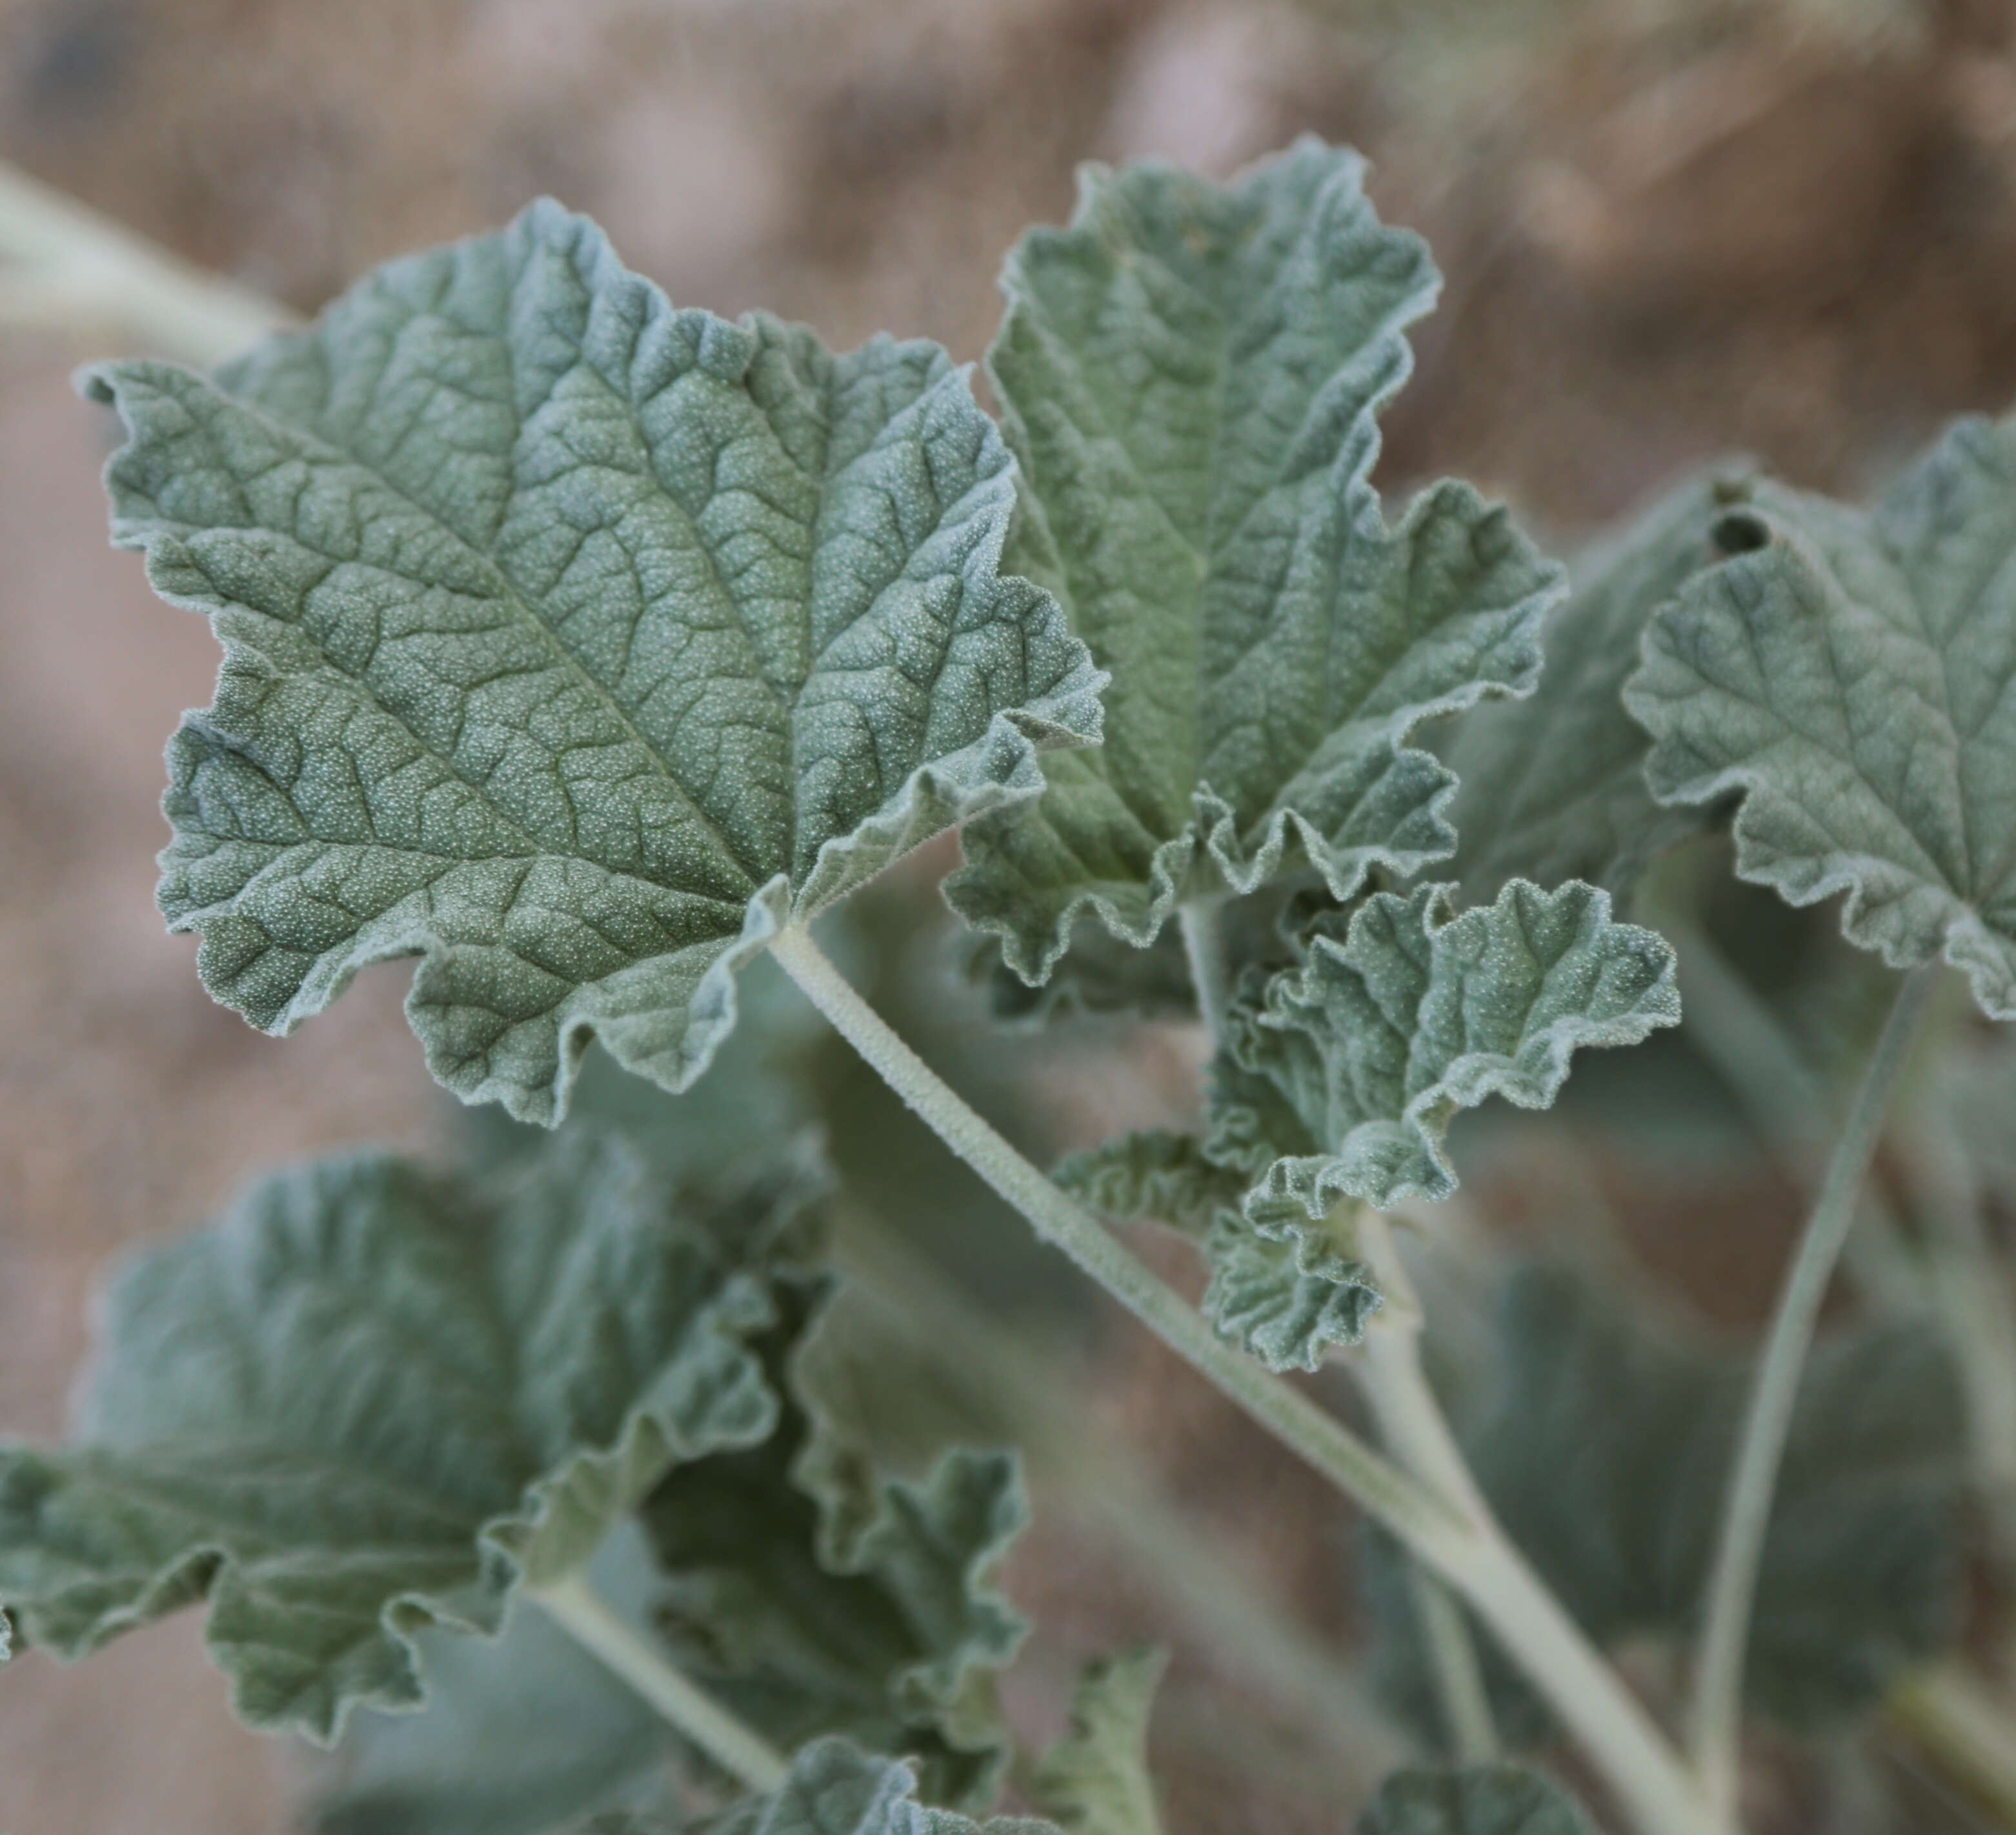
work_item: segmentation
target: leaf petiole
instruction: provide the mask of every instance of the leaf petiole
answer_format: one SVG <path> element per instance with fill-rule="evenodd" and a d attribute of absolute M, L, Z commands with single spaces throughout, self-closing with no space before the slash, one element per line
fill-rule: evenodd
<path fill-rule="evenodd" d="M 1880 1139 L 1889 1103 L 1941 969 L 1937 959 L 1911 971 L 1900 984 L 1846 1120 L 1829 1156 L 1823 1181 L 1782 1286 L 1754 1384 L 1726 1499 L 1706 1599 L 1692 1717 L 1693 1758 L 1718 1830 L 1734 1826 L 1743 1670 L 1759 1569 L 1797 1394 L 1822 1302 L 1855 1218 L 1861 1186 Z"/>
<path fill-rule="evenodd" d="M 781 1754 L 700 1689 L 608 1607 L 577 1574 L 527 1589 L 527 1596 L 572 1638 L 636 1692 L 676 1730 L 753 1791 L 766 1794 L 782 1788 L 789 1774 L 789 1763 Z"/>

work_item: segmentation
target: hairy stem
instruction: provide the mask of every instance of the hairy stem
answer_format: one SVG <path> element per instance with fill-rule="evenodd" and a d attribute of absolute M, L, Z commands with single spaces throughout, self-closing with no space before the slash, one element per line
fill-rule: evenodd
<path fill-rule="evenodd" d="M 578 1574 L 527 1589 L 528 1596 L 576 1641 L 636 1692 L 676 1730 L 753 1791 L 766 1794 L 780 1788 L 788 1777 L 789 1763 L 775 1748 L 709 1697 L 607 1606 Z"/>
<path fill-rule="evenodd" d="M 1753 1386 L 1727 1493 L 1708 1591 L 1694 1703 L 1692 1744 L 1695 1764 L 1719 1830 L 1735 1826 L 1743 1669 L 1757 1578 L 1780 1466 L 1802 1376 L 1823 1300 L 1856 1215 L 1860 1188 L 1878 1143 L 1889 1103 L 1939 971 L 1935 962 L 1917 969 L 1903 979 L 1828 1161 L 1820 1189 L 1783 1284 Z"/>
<path fill-rule="evenodd" d="M 266 333 L 292 321 L 285 308 L 178 261 L 161 249 L 13 167 L 0 164 L 0 322 L 68 330 L 81 327 L 100 337 L 108 326 L 123 329 L 158 353 L 207 369 L 239 352 Z"/>
<path fill-rule="evenodd" d="M 1221 926 L 1222 898 L 1208 897 L 1186 901 L 1179 906 L 1179 925 L 1199 1010 L 1210 1039 L 1215 1043 L 1222 1039 L 1230 998 L 1229 977 Z"/>
<path fill-rule="evenodd" d="M 1384 1302 L 1366 1332 L 1352 1366 L 1366 1393 L 1388 1450 L 1421 1479 L 1460 1504 L 1467 1515 L 1494 1535 L 1499 1533 L 1424 1374 L 1418 1349 L 1424 1313 L 1384 1216 L 1366 1207 L 1356 1219 L 1359 1247 L 1377 1279 Z M 1435 1676 L 1450 1743 L 1460 1764 L 1491 1763 L 1499 1754 L 1496 1732 L 1476 1651 L 1460 1607 L 1442 1585 L 1410 1556 L 1412 1598 Z"/>
<path fill-rule="evenodd" d="M 1063 1193 L 928 1068 L 846 981 L 802 927 L 790 926 L 771 945 L 781 966 L 867 1062 L 935 1132 L 1037 1229 L 1244 1412 L 1435 1567 L 1503 1639 L 1607 1777 L 1646 1835 L 1701 1835 L 1703 1807 L 1690 1779 L 1651 1719 L 1511 1547 L 1365 1444 L 1341 1423 L 1216 1336 L 1192 1307 L 1132 1256 L 1103 1224 Z"/>

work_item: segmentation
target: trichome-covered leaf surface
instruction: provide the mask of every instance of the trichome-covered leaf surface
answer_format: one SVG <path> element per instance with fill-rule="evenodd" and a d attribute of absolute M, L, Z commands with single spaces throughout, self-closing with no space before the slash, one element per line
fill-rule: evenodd
<path fill-rule="evenodd" d="M 1560 1786 L 1530 1770 L 1512 1765 L 1488 1765 L 1457 1771 L 1404 1770 L 1389 1776 L 1355 1826 L 1355 1835 L 1590 1835 L 1590 1826 L 1574 1799 Z"/>
<path fill-rule="evenodd" d="M 959 374 L 934 345 L 882 340 L 835 357 L 801 328 L 680 309 L 621 264 L 595 225 L 542 202 L 502 232 L 395 262 L 364 280 L 308 331 L 272 340 L 210 380 L 160 362 L 119 363 L 93 373 L 130 435 L 107 469 L 115 542 L 144 549 L 156 591 L 211 617 L 226 652 L 214 704 L 187 718 L 171 746 L 161 905 L 173 929 L 201 932 L 200 973 L 212 993 L 267 1031 L 286 1031 L 377 959 L 420 955 L 408 1008 L 434 1074 L 466 1099 L 499 1099 L 522 1119 L 553 1121 L 589 1035 L 632 1070 L 683 1088 L 733 1021 L 733 969 L 779 923 L 808 916 L 934 832 L 1039 791 L 1039 749 L 1096 738 L 1098 675 L 1046 595 L 997 569 L 1015 499 L 1014 465 Z"/>
<path fill-rule="evenodd" d="M 818 1333 L 777 1335 L 769 1348 L 787 1404 L 778 1427 L 761 1445 L 724 1452 L 673 1470 L 644 1503 L 642 1517 L 662 1573 L 657 1615 L 685 1668 L 728 1709 L 787 1750 L 821 1734 L 844 1733 L 871 1750 L 907 1757 L 919 1767 L 926 1799 L 973 1807 L 992 1797 L 1008 1743 L 994 1699 L 995 1677 L 1018 1648 L 1025 1625 L 995 1585 L 995 1572 L 1028 1515 L 1014 1455 L 956 1448 L 915 1480 L 881 1474 L 833 1426 L 817 1395 Z"/>
<path fill-rule="evenodd" d="M 1149 943 L 1183 897 L 1257 887 L 1302 856 L 1345 898 L 1377 863 L 1406 873 L 1450 854 L 1455 838 L 1441 811 L 1454 779 L 1409 739 L 1425 720 L 1532 684 L 1539 665 L 1536 629 L 1560 579 L 1496 509 L 1456 483 L 1431 488 L 1390 527 L 1368 477 L 1379 445 L 1376 416 L 1409 370 L 1405 327 L 1429 308 L 1437 279 L 1419 239 L 1381 225 L 1363 194 L 1359 159 L 1307 139 L 1225 190 L 1161 166 L 1087 170 L 1071 226 L 1031 232 L 1010 257 L 1003 282 L 1009 309 L 988 362 L 1024 484 L 1012 564 L 1054 592 L 1096 660 L 1113 673 L 1102 749 L 1056 762 L 1040 804 L 968 828 L 968 863 L 948 884 L 956 909 L 1000 937 L 1010 965 L 1031 983 L 1046 978 L 1085 910 L 1132 942 Z"/>
<path fill-rule="evenodd" d="M 614 1142 L 575 1137 L 494 1186 L 474 1187 L 377 1156 L 341 1159 L 286 1172 L 254 1189 L 219 1225 L 131 1261 L 110 1290 L 100 1363 L 71 1441 L 59 1450 L 0 1450 L 0 1597 L 31 1643 L 72 1658 L 185 1604 L 207 1603 L 207 1644 L 250 1724 L 333 1738 L 353 1705 L 410 1706 L 423 1694 L 411 1633 L 428 1625 L 494 1633 L 518 1581 L 568 1571 L 586 1558 L 611 1521 L 675 1462 L 761 1441 L 779 1412 L 753 1340 L 776 1320 L 775 1274 L 797 1269 L 817 1177 L 788 1153 L 766 1185 L 712 1200 L 668 1195 Z"/>
<path fill-rule="evenodd" d="M 1652 736 L 1647 779 L 1661 802 L 1693 806 L 1734 794 L 1737 872 L 1802 905 L 1845 892 L 1841 924 L 1850 940 L 1901 968 L 1941 957 L 1965 971 L 1985 1013 L 2016 1019 L 2016 423 L 1960 422 L 1866 512 L 1776 486 L 1762 486 L 1722 533 L 1724 547 L 1747 549 L 1689 585 L 1649 628 L 1644 663 L 1626 689 L 1628 707 Z"/>
<path fill-rule="evenodd" d="M 1504 1290 L 1489 1404 L 1461 1435 L 1474 1470 L 1501 1522 L 1583 1627 L 1601 1642 L 1691 1636 L 1709 1569 L 1724 1482 L 1749 1385 L 1743 1365 L 1665 1343 L 1633 1322 L 1625 1302 L 1555 1268 L 1521 1269 Z M 1804 1380 L 1764 1553 L 1748 1658 L 1746 1699 L 1794 1731 L 1814 1732 L 1874 1707 L 1902 1671 L 1939 1653 L 1957 1630 L 1964 1411 L 1942 1347 L 1921 1329 L 1859 1329 L 1823 1342 Z M 1374 1605 L 1388 1630 L 1381 1679 L 1397 1705 L 1432 1725 L 1435 1696 L 1410 1631 L 1411 1606 L 1380 1542 L 1370 1569 Z M 1545 1717 L 1491 1643 L 1481 1643 L 1506 1729 L 1537 1731 Z"/>
<path fill-rule="evenodd" d="M 796 1753 L 788 1780 L 777 1793 L 750 1801 L 708 1825 L 708 1835 L 1059 1835 L 1053 1825 L 1031 1819 L 1002 1818 L 977 1822 L 953 1811 L 927 1807 L 916 1801 L 915 1774 L 903 1763 L 870 1756 L 843 1739 L 834 1737 L 815 1741 Z"/>
<path fill-rule="evenodd" d="M 1728 469 L 1683 484 L 1628 528 L 1570 565 L 1572 591 L 1546 623 L 1543 673 L 1532 696 L 1484 703 L 1452 727 L 1442 754 L 1460 782 L 1449 812 L 1460 838 L 1453 869 L 1469 900 L 1491 899 L 1514 876 L 1550 886 L 1580 878 L 1622 898 L 1656 856 L 1704 823 L 1703 811 L 1655 803 L 1643 779 L 1647 736 L 1623 707 L 1621 691 L 1640 660 L 1640 642 L 1648 620 L 1691 577 L 1723 557 L 1711 538 L 1715 523 L 1748 493 L 1748 479 Z"/>
<path fill-rule="evenodd" d="M 1096 1663 L 1086 1668 L 1075 1691 L 1070 1731 L 1046 1752 L 1031 1782 L 1033 1797 L 1071 1835 L 1161 1835 L 1161 1822 L 1147 1760 L 1147 1738 L 1154 1696 L 1168 1663 L 1165 1652 L 1146 1648 Z"/>

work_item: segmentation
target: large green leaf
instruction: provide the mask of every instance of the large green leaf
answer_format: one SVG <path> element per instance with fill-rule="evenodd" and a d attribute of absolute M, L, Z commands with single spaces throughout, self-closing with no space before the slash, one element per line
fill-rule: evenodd
<path fill-rule="evenodd" d="M 733 1022 L 733 970 L 780 923 L 805 919 L 934 832 L 1040 791 L 1039 749 L 1096 739 L 1100 678 L 1045 594 L 996 570 L 1014 504 L 1014 463 L 940 349 L 882 339 L 836 358 L 801 327 L 679 309 L 621 264 L 595 225 L 542 202 L 503 232 L 396 261 L 362 282 L 306 332 L 271 340 L 211 380 L 157 362 L 97 370 L 90 387 L 118 407 L 131 436 L 107 468 L 115 542 L 142 549 L 157 592 L 211 616 L 226 653 L 214 705 L 187 718 L 171 745 L 161 904 L 173 929 L 202 933 L 199 968 L 212 993 L 267 1031 L 289 1031 L 375 960 L 419 955 L 408 1010 L 434 1074 L 460 1095 L 550 1121 L 591 1034 L 629 1068 L 682 1088 Z"/>
<path fill-rule="evenodd" d="M 1402 1770 L 1387 1778 L 1355 1826 L 1355 1835 L 1589 1835 L 1590 1826 L 1573 1798 L 1560 1786 L 1532 1771 L 1511 1765 L 1487 1765 L 1459 1771 Z"/>
<path fill-rule="evenodd" d="M 1419 239 L 1381 225 L 1363 194 L 1360 160 L 1308 139 L 1224 191 L 1162 166 L 1087 169 L 1071 227 L 1031 232 L 1010 257 L 1003 283 L 1009 308 L 988 363 L 1024 481 L 1013 564 L 1054 592 L 1096 658 L 1114 672 L 1102 749 L 1057 762 L 1038 805 L 974 823 L 948 894 L 963 916 L 1000 936 L 1009 965 L 1032 984 L 1046 977 L 1084 911 L 1135 944 L 1151 942 L 1179 899 L 1261 885 L 1301 857 L 1320 870 L 1338 898 L 1354 894 L 1375 864 L 1406 873 L 1450 855 L 1455 838 L 1442 813 L 1454 779 L 1409 739 L 1426 720 L 1532 685 L 1539 662 L 1535 631 L 1561 579 L 1496 509 L 1456 483 L 1435 486 L 1389 527 L 1368 477 L 1379 446 L 1376 416 L 1409 370 L 1405 326 L 1429 308 L 1437 281 Z"/>
<path fill-rule="evenodd" d="M 1031 1779 L 1031 1796 L 1071 1835 L 1161 1835 L 1161 1822 L 1147 1762 L 1147 1745 L 1153 1700 L 1168 1663 L 1165 1652 L 1146 1648 L 1092 1664 L 1082 1675 L 1075 1692 L 1070 1731 L 1046 1752 Z"/>
<path fill-rule="evenodd" d="M 1719 519 L 1748 494 L 1748 480 L 1726 469 L 1681 484 L 1626 530 L 1570 565 L 1573 590 L 1547 620 L 1540 682 L 1531 696 L 1483 704 L 1453 727 L 1442 754 L 1460 781 L 1449 812 L 1460 838 L 1453 869 L 1471 900 L 1492 898 L 1514 876 L 1548 886 L 1579 878 L 1624 897 L 1651 860 L 1704 822 L 1703 812 L 1655 804 L 1643 779 L 1647 736 L 1624 708 L 1621 691 L 1638 664 L 1646 623 L 1693 576 L 1723 557 L 1711 538 Z"/>
<path fill-rule="evenodd" d="M 1734 794 L 1737 873 L 1802 905 L 1845 892 L 1841 923 L 1849 940 L 1903 968 L 1940 957 L 1965 971 L 1985 1013 L 2016 1019 L 2016 423 L 1966 420 L 1957 425 L 1865 513 L 1788 489 L 1760 485 L 1751 506 L 1724 521 L 1720 539 L 1733 556 L 1690 585 L 1650 625 L 1643 664 L 1625 689 L 1628 707 L 1652 736 L 1647 779 L 1661 802 L 1694 806 Z"/>
<path fill-rule="evenodd" d="M 1625 1302 L 1553 1268 L 1528 1267 L 1509 1282 L 1502 1300 L 1488 1405 L 1465 1424 L 1461 1437 L 1478 1480 L 1503 1525 L 1583 1627 L 1603 1643 L 1690 1637 L 1709 1568 L 1729 1460 L 1747 1400 L 1749 1374 L 1741 1362 L 1670 1344 L 1644 1332 Z M 1964 1412 L 1944 1349 L 1922 1329 L 1875 1328 L 1823 1341 L 1803 1382 L 1761 1569 L 1745 1675 L 1747 1700 L 1783 1725 L 1809 1733 L 1871 1708 L 1903 1670 L 1941 1651 L 1955 1632 L 1961 1569 L 1960 1493 L 1964 1470 Z M 1411 1632 L 1409 1596 L 1380 1550 L 1371 1564 L 1375 1610 L 1387 1627 L 1381 1682 L 1398 1706 L 1432 1725 L 1434 1695 Z M 1488 1666 L 1509 1729 L 1536 1733 L 1545 1718 L 1504 1660 L 1487 1644 Z"/>
<path fill-rule="evenodd" d="M 1007 1736 L 994 1702 L 994 1677 L 1013 1655 L 1026 1628 L 994 1585 L 995 1572 L 1027 1517 L 1014 1455 L 959 1448 L 943 1454 L 920 1480 L 885 1477 L 833 1427 L 817 1391 L 823 1371 L 816 1330 L 807 1337 L 795 1325 L 775 1336 L 769 1349 L 787 1405 L 777 1429 L 761 1445 L 722 1452 L 673 1470 L 644 1503 L 642 1517 L 664 1574 L 658 1617 L 688 1671 L 729 1710 L 786 1750 L 821 1734 L 838 1733 L 919 1765 L 927 1799 L 972 1806 L 992 1797 L 1007 1754 Z"/>
<path fill-rule="evenodd" d="M 101 1361 L 71 1441 L 61 1449 L 0 1451 L 0 1596 L 28 1640 L 68 1659 L 186 1603 L 207 1602 L 207 1643 L 249 1723 L 333 1738 L 353 1705 L 410 1706 L 423 1695 L 411 1634 L 430 1625 L 494 1634 L 518 1582 L 569 1571 L 669 1465 L 764 1439 L 779 1412 L 752 1340 L 778 1318 L 777 1273 L 797 1273 L 819 1178 L 799 1156 L 783 1154 L 765 1184 L 727 1198 L 669 1195 L 614 1143 L 574 1138 L 491 1186 L 473 1187 L 374 1155 L 337 1160 L 283 1174 L 257 1188 L 214 1229 L 135 1258 L 112 1287 Z"/>

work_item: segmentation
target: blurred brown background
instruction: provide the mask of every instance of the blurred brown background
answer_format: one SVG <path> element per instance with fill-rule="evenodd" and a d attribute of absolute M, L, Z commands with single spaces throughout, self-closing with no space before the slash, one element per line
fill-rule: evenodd
<path fill-rule="evenodd" d="M 1805 483 L 1856 489 L 1956 410 L 2002 408 L 2016 391 L 2016 8 L 1992 0 L 1316 0 L 1300 5 L 1087 0 L 0 0 L 0 155 L 181 254 L 304 310 L 398 250 L 495 223 L 542 191 L 600 217 L 626 257 L 684 301 L 734 312 L 761 303 L 848 344 L 884 327 L 978 356 L 992 327 L 998 260 L 1024 224 L 1067 214 L 1075 162 L 1157 154 L 1219 176 L 1308 129 L 1370 153 L 1382 210 L 1427 232 L 1448 279 L 1442 310 L 1417 339 L 1420 376 L 1388 419 L 1388 480 L 1460 470 L 1565 542 L 1624 509 L 1690 459 L 1747 448 Z M 367 1137 L 426 1146 L 438 1111 L 397 1011 L 404 975 L 382 970 L 290 1044 L 262 1040 L 201 994 L 186 941 L 164 937 L 150 902 L 160 747 L 180 710 L 207 700 L 214 658 L 207 631 L 149 598 L 136 559 L 106 551 L 95 475 L 109 430 L 72 397 L 67 372 L 117 333 L 43 322 L 0 271 L 0 1430 L 56 1431 L 92 1272 L 118 1244 L 200 1218 L 254 1169 Z M 267 1835 L 290 1826 L 290 1759 L 230 1725 L 188 1618 L 137 1635 L 74 1674 L 31 1660 L 0 1675 L 0 1826 L 9 1835 Z M 1070 1577 L 1030 1574 L 1025 1604 L 1069 1610 Z M 1239 1809 L 1200 1797 L 1178 1826 L 1241 1828 Z"/>

